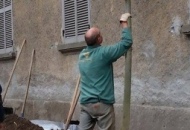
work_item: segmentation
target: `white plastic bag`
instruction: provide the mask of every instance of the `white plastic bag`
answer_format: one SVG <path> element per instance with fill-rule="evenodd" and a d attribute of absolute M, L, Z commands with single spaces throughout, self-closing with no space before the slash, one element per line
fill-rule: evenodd
<path fill-rule="evenodd" d="M 64 128 L 64 124 L 60 122 L 57 122 L 45 120 L 30 120 L 32 123 L 42 127 L 44 130 L 63 130 Z M 69 129 L 67 130 L 78 130 L 78 126 L 76 125 L 70 125 Z"/>

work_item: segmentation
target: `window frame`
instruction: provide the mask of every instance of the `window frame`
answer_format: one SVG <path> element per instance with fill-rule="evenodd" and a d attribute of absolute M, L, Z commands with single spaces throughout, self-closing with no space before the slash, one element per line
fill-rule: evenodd
<path fill-rule="evenodd" d="M 65 0 L 62 0 L 62 40 L 64 44 L 71 44 L 80 43 L 85 41 L 84 39 L 84 35 L 77 35 L 76 33 L 77 33 L 77 22 L 78 24 L 77 17 L 77 5 L 76 7 L 77 0 L 71 0 L 74 1 L 75 5 L 75 11 L 74 9 L 75 13 L 75 32 L 76 30 L 75 35 L 76 34 L 75 36 L 67 38 L 65 36 L 65 14 L 64 10 L 65 8 L 64 4 Z M 91 25 L 90 22 L 90 0 L 86 0 L 88 3 L 88 27 L 89 29 Z"/>
<path fill-rule="evenodd" d="M 3 20 L 4 24 L 3 26 L 4 30 L 3 28 L 4 32 L 3 31 L 4 35 L 3 33 L 4 37 L 3 39 L 4 43 L 4 48 L 2 49 L 0 49 L 0 56 L 1 54 L 0 58 L 3 57 L 3 58 L 6 57 L 15 57 L 12 55 L 16 55 L 11 53 L 13 53 L 13 46 L 14 46 L 13 41 L 13 0 L 8 0 L 12 3 L 8 6 L 5 5 L 5 0 L 1 0 L 3 1 L 3 8 L 0 9 L 0 13 L 3 13 Z M 11 24 L 10 22 L 11 30 L 11 34 L 7 34 L 11 36 L 11 42 L 10 42 L 12 45 L 11 47 L 7 47 L 7 44 L 6 39 L 7 41 L 6 32 L 6 14 L 5 16 L 6 11 L 10 11 L 9 10 L 11 11 Z"/>

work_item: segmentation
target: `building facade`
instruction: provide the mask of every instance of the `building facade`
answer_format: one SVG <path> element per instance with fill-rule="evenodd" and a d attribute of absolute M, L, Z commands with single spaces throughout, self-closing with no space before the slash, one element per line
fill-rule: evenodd
<path fill-rule="evenodd" d="M 77 63 L 79 53 L 81 49 L 85 47 L 83 35 L 88 28 L 94 26 L 99 27 L 104 38 L 103 45 L 110 45 L 116 43 L 120 38 L 121 30 L 118 20 L 122 13 L 126 12 L 126 1 L 122 0 L 88 0 L 84 1 L 72 0 L 4 0 L 0 2 L 0 69 L 0 84 L 5 88 L 15 61 L 15 57 L 17 57 L 24 39 L 26 39 L 26 43 L 21 54 L 5 99 L 4 105 L 13 107 L 16 113 L 20 114 L 25 95 L 31 57 L 33 48 L 35 51 L 34 60 L 28 97 L 26 108 L 25 117 L 29 119 L 43 119 L 55 121 L 65 121 L 69 110 L 69 104 L 73 95 L 79 73 Z M 190 24 L 190 1 L 186 0 L 180 1 L 166 0 L 134 0 L 132 3 L 132 27 L 134 43 L 132 53 L 132 72 L 131 111 L 131 129 L 136 130 L 188 130 L 190 118 L 190 90 L 189 86 L 190 82 L 190 45 L 189 36 L 183 33 L 181 28 L 185 25 Z M 114 65 L 115 96 L 116 98 L 115 108 L 116 114 L 116 128 L 120 130 L 122 119 L 122 109 L 123 99 L 125 58 L 121 57 Z M 78 119 L 79 115 L 79 104 L 74 115 L 74 119 Z"/>

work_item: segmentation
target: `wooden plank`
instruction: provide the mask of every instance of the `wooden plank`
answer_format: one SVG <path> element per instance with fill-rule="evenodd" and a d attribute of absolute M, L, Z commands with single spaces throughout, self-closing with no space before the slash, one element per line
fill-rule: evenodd
<path fill-rule="evenodd" d="M 25 108 L 26 102 L 28 96 L 28 92 L 30 84 L 31 74 L 33 62 L 35 51 L 33 48 L 31 59 L 29 73 L 28 78 L 27 87 L 25 95 L 24 101 L 21 112 L 21 117 L 24 117 Z"/>
<path fill-rule="evenodd" d="M 26 40 L 24 39 L 22 44 L 21 47 L 20 52 L 19 52 L 15 62 L 13 68 L 11 72 L 11 74 L 7 83 L 6 88 L 4 94 L 2 102 L 3 100 L 3 104 L 8 90 L 8 88 L 10 84 L 13 74 L 17 64 L 20 57 L 20 55 L 23 49 L 24 44 L 25 46 Z"/>

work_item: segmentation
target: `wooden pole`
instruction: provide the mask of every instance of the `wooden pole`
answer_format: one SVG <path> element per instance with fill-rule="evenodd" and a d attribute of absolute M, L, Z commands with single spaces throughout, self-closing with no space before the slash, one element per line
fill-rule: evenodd
<path fill-rule="evenodd" d="M 124 86 L 125 84 L 124 92 L 123 109 L 123 118 L 121 130 L 129 130 L 130 128 L 130 108 L 131 92 L 131 74 L 132 58 L 132 48 L 130 48 L 125 56 L 125 78 L 124 83 L 125 81 Z M 125 0 L 126 4 L 126 11 L 131 14 L 131 0 Z M 131 19 L 128 19 L 128 25 L 131 29 L 131 34 L 132 32 L 132 23 Z"/>
<path fill-rule="evenodd" d="M 80 76 L 79 76 L 76 87 L 75 88 L 75 89 L 72 101 L 71 103 L 69 112 L 65 126 L 65 130 L 67 130 L 69 128 L 70 122 L 72 117 L 77 104 L 80 93 L 79 86 L 80 80 Z"/>
<path fill-rule="evenodd" d="M 8 90 L 8 88 L 10 84 L 10 82 L 11 80 L 15 69 L 18 61 L 20 57 L 20 55 L 22 51 L 24 44 L 25 46 L 26 40 L 24 39 L 22 44 L 21 47 L 20 52 L 19 52 L 15 62 L 13 68 L 11 72 L 11 74 L 9 78 L 8 83 L 7 83 L 5 91 L 2 102 L 4 103 L 5 98 Z"/>
<path fill-rule="evenodd" d="M 30 84 L 31 74 L 33 62 L 35 51 L 33 48 L 31 59 L 29 72 L 27 86 L 27 90 L 26 90 L 24 102 L 22 108 L 21 113 L 21 117 L 24 117 L 25 108 L 26 102 L 28 96 L 28 92 Z"/>

